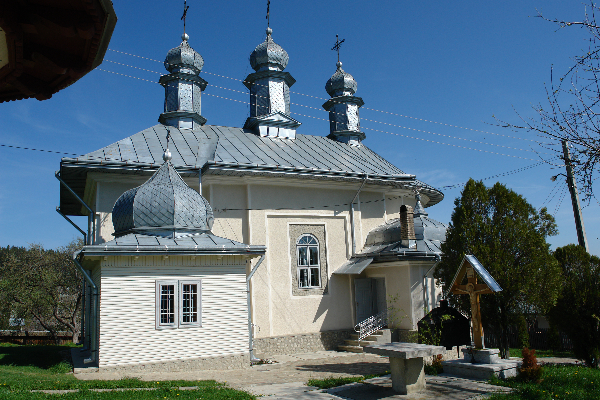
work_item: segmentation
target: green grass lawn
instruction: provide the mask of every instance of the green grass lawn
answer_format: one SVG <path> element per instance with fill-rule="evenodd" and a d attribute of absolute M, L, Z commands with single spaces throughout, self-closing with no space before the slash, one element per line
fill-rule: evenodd
<path fill-rule="evenodd" d="M 0 344 L 0 398 L 4 400 L 29 399 L 50 399 L 54 398 L 67 399 L 216 399 L 255 399 L 253 395 L 232 389 L 223 384 L 212 381 L 172 381 L 148 382 L 135 379 L 127 379 L 108 381 L 95 380 L 91 381 L 79 381 L 71 373 L 71 366 L 65 359 L 70 351 L 71 346 L 24 346 L 5 344 Z M 80 392 L 60 395 L 49 395 L 41 393 L 32 393 L 31 390 L 61 390 L 76 389 Z M 120 388 L 154 388 L 154 390 L 134 390 L 107 392 L 102 393 L 90 391 L 90 389 L 117 389 Z M 192 387 L 197 386 L 196 390 L 179 390 L 178 387 Z"/>
<path fill-rule="evenodd" d="M 369 379 L 389 374 L 391 372 L 387 371 L 380 374 L 371 374 L 363 376 L 347 377 L 333 377 L 333 376 L 323 379 L 310 379 L 307 383 L 308 386 L 312 386 L 317 387 L 320 389 L 327 389 L 331 388 L 345 385 L 351 383 L 364 381 L 365 379 Z"/>
<path fill-rule="evenodd" d="M 568 351 L 543 350 L 542 350 L 536 350 L 536 357 L 556 357 L 571 358 L 575 358 L 575 356 L 572 352 Z M 516 348 L 509 348 L 510 357 L 521 357 L 521 353 L 522 349 Z"/>
<path fill-rule="evenodd" d="M 512 387 L 516 390 L 513 393 L 505 394 L 495 394 L 488 398 L 492 400 L 595 400 L 600 399 L 600 369 L 592 369 L 587 367 L 574 365 L 558 366 L 555 365 L 542 367 L 543 371 L 541 383 L 522 383 L 515 379 L 510 379 L 502 381 L 498 380 L 492 380 L 491 383 Z"/>

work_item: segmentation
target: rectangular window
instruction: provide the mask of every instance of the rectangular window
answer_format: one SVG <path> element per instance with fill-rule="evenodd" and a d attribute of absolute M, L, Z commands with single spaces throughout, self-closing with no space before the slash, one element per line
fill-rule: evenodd
<path fill-rule="evenodd" d="M 180 287 L 182 299 L 182 304 L 181 311 L 182 309 L 181 320 L 181 324 L 186 325 L 190 325 L 197 324 L 199 311 L 198 306 L 199 284 L 195 283 L 181 282 Z"/>
<path fill-rule="evenodd" d="M 185 327 L 192 326 L 201 326 L 201 281 L 156 281 L 156 329 Z"/>

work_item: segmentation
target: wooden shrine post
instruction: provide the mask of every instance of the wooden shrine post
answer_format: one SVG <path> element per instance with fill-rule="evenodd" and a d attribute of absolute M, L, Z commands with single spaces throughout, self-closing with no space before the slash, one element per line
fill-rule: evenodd
<path fill-rule="evenodd" d="M 472 320 L 473 336 L 476 349 L 483 349 L 483 330 L 481 317 L 479 296 L 482 294 L 492 294 L 503 290 L 489 273 L 473 255 L 466 255 L 463 260 L 450 286 L 449 293 L 456 294 L 468 294 L 470 298 Z M 479 276 L 484 283 L 478 283 L 478 276 Z M 463 284 L 465 274 L 467 278 L 467 282 Z"/>

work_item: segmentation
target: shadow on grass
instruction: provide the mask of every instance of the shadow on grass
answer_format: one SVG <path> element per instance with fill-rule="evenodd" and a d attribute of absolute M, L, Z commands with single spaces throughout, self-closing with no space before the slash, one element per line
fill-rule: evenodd
<path fill-rule="evenodd" d="M 33 366 L 42 369 L 51 369 L 59 364 L 69 357 L 71 346 L 45 346 L 28 345 L 24 346 L 16 345 L 3 345 L 0 348 L 0 366 Z"/>

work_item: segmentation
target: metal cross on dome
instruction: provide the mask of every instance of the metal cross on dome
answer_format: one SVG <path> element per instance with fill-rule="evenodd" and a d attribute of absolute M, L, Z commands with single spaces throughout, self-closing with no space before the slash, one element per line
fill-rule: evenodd
<path fill-rule="evenodd" d="M 267 22 L 267 26 L 270 27 L 270 0 L 268 0 L 267 5 L 267 12 L 266 16 Z"/>
<path fill-rule="evenodd" d="M 187 0 L 184 0 L 184 9 L 183 14 L 181 18 L 182 22 L 183 20 L 184 34 L 186 33 L 186 22 L 187 12 L 189 8 L 189 6 L 187 6 Z"/>
<path fill-rule="evenodd" d="M 339 56 L 340 48 L 345 39 L 339 40 L 339 36 L 337 34 L 336 37 L 336 43 L 332 48 L 331 50 L 333 50 L 337 51 L 337 58 L 338 63 L 340 61 Z"/>

